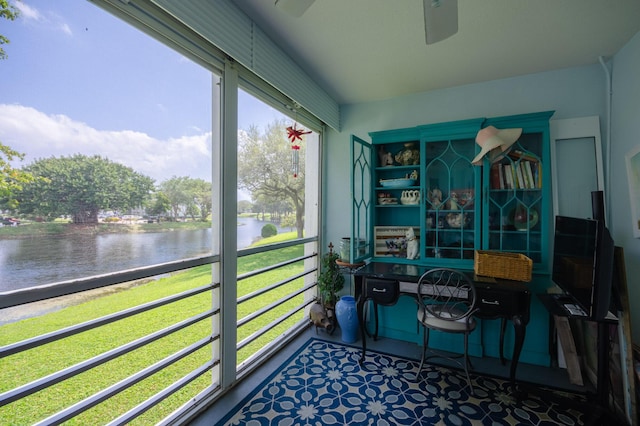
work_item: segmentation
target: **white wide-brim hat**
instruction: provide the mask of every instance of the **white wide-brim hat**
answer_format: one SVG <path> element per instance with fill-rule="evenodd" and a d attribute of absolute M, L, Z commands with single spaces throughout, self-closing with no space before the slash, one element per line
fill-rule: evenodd
<path fill-rule="evenodd" d="M 516 142 L 522 133 L 522 128 L 504 129 L 499 130 L 493 126 L 488 126 L 488 127 L 481 129 L 476 136 L 476 142 L 481 148 L 481 152 L 472 160 L 472 164 L 476 165 L 480 165 L 484 156 L 490 153 L 489 157 L 492 163 L 503 157 L 504 153 Z"/>

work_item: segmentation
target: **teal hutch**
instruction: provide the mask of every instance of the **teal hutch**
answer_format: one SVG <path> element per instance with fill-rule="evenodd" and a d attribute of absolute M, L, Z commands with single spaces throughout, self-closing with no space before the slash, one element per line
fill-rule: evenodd
<path fill-rule="evenodd" d="M 492 118 L 479 118 L 373 132 L 369 133 L 370 141 L 352 135 L 351 157 L 352 215 L 351 262 L 381 262 L 432 267 L 449 267 L 466 270 L 473 270 L 475 250 L 494 250 L 524 254 L 533 260 L 533 280 L 527 284 L 532 294 L 544 293 L 553 285 L 549 278 L 553 211 L 552 206 L 549 123 L 553 111 Z M 416 320 L 416 303 L 411 297 L 401 297 L 395 306 L 379 307 L 379 335 L 421 344 L 420 328 Z M 537 298 L 533 297 L 523 350 L 520 358 L 521 362 L 549 366 L 549 314 Z M 521 136 L 502 157 L 493 162 L 484 159 L 481 165 L 473 165 L 472 161 L 481 149 L 475 141 L 478 131 L 490 125 L 498 129 L 522 128 Z M 470 354 L 478 356 L 498 356 L 500 325 L 498 321 L 482 320 L 482 324 L 470 339 Z M 433 338 L 433 344 L 442 349 L 461 352 L 463 343 L 450 342 Z M 509 349 L 511 336 L 508 330 L 504 346 Z M 412 230 L 418 249 L 406 240 L 413 240 Z"/>

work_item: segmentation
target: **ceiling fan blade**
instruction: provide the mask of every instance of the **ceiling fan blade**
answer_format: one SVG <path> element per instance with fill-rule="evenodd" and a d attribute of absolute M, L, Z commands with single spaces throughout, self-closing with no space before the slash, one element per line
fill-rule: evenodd
<path fill-rule="evenodd" d="M 457 33 L 458 29 L 458 4 L 457 0 L 423 0 L 424 6 L 426 44 L 432 44 L 445 39 Z"/>

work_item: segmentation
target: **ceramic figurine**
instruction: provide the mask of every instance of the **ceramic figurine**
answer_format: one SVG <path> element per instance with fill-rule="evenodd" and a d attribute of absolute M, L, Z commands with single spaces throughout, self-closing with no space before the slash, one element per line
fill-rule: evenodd
<path fill-rule="evenodd" d="M 420 162 L 420 151 L 416 148 L 414 143 L 406 143 L 404 149 L 397 153 L 395 157 L 395 161 L 401 165 L 418 165 Z"/>
<path fill-rule="evenodd" d="M 418 204 L 420 200 L 420 191 L 418 190 L 404 190 L 401 194 L 401 203 L 404 204 Z"/>
<path fill-rule="evenodd" d="M 393 165 L 393 156 L 390 152 L 386 152 L 383 144 L 379 149 L 378 152 L 380 162 L 380 166 L 386 166 Z"/>
<path fill-rule="evenodd" d="M 327 315 L 323 307 L 318 303 L 314 303 L 311 307 L 309 312 L 310 320 L 316 328 L 316 333 L 318 328 L 323 328 L 330 332 L 332 331 L 333 325 Z"/>
<path fill-rule="evenodd" d="M 407 243 L 407 259 L 415 259 L 418 257 L 419 251 L 418 241 L 413 228 L 409 227 L 407 230 L 405 235 Z"/>
<path fill-rule="evenodd" d="M 435 188 L 431 190 L 429 190 L 428 197 L 429 201 L 431 204 L 433 208 L 438 208 L 442 203 L 442 192 L 439 188 Z"/>
<path fill-rule="evenodd" d="M 448 209 L 451 210 L 459 210 L 460 208 L 458 201 L 458 197 L 456 193 L 454 192 L 452 192 L 450 198 L 448 202 Z"/>

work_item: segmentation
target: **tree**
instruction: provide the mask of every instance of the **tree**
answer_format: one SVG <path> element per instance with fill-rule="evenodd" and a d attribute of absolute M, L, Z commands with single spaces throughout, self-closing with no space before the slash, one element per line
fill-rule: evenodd
<path fill-rule="evenodd" d="M 154 188 L 152 179 L 136 172 L 132 169 L 99 156 L 86 156 L 78 154 L 68 157 L 39 159 L 24 169 L 39 178 L 25 185 L 18 197 L 21 212 L 41 215 L 51 219 L 63 215 L 71 215 L 75 224 L 97 223 L 99 210 L 125 210 L 141 206 Z"/>
<path fill-rule="evenodd" d="M 169 199 L 163 192 L 159 191 L 153 194 L 153 198 L 150 203 L 147 212 L 152 215 L 162 216 L 166 214 L 171 208 L 171 204 Z"/>
<path fill-rule="evenodd" d="M 199 220 L 206 221 L 212 210 L 212 184 L 201 179 L 195 179 L 184 176 L 179 178 L 175 176 L 161 183 L 160 188 L 169 201 L 174 219 L 187 214 L 195 220 L 195 216 L 199 216 Z"/>
<path fill-rule="evenodd" d="M 17 201 L 13 195 L 17 191 L 22 190 L 22 185 L 33 180 L 33 176 L 11 166 L 10 162 L 16 159 L 22 160 L 25 156 L 0 142 L 0 205 L 8 209 L 15 209 L 17 206 Z M 19 10 L 5 0 L 0 0 L 0 17 L 13 21 L 19 16 Z M 0 34 L 0 59 L 7 59 L 7 54 L 1 46 L 9 43 L 9 39 Z"/>
<path fill-rule="evenodd" d="M 185 209 L 189 201 L 188 195 L 186 191 L 186 181 L 189 177 L 179 177 L 173 176 L 173 177 L 165 181 L 160 184 L 160 189 L 168 199 L 171 207 L 171 215 L 175 221 L 176 220 L 183 215 Z"/>
<path fill-rule="evenodd" d="M 286 125 L 286 120 L 278 120 L 268 126 L 264 134 L 260 135 L 257 127 L 251 126 L 249 131 L 239 136 L 239 155 L 238 174 L 239 186 L 251 192 L 254 198 L 269 199 L 269 204 L 284 201 L 290 201 L 295 212 L 297 234 L 300 239 L 303 235 L 304 221 L 304 207 L 305 173 L 304 167 L 305 143 L 301 142 L 299 170 L 296 178 L 293 176 L 291 159 L 292 155 L 291 143 L 287 140 Z"/>
<path fill-rule="evenodd" d="M 251 212 L 253 206 L 251 202 L 246 200 L 239 200 L 237 204 L 237 213 L 239 214 Z"/>
<path fill-rule="evenodd" d="M 8 3 L 8 0 L 0 0 L 0 17 L 13 21 L 19 16 L 19 10 L 13 5 Z M 0 46 L 10 42 L 8 38 L 0 34 Z M 7 55 L 3 48 L 0 47 L 0 59 L 6 59 Z"/>
<path fill-rule="evenodd" d="M 289 214 L 290 215 L 285 216 L 280 222 L 280 227 L 283 228 L 288 228 L 292 229 L 296 226 L 295 222 L 295 218 L 294 216 Z"/>
<path fill-rule="evenodd" d="M 18 202 L 15 196 L 23 187 L 23 185 L 33 182 L 34 178 L 32 174 L 23 171 L 12 167 L 10 162 L 17 159 L 21 160 L 24 158 L 24 154 L 19 153 L 0 142 L 0 205 L 7 209 L 14 209 L 18 206 Z"/>
<path fill-rule="evenodd" d="M 189 185 L 189 191 L 192 197 L 193 203 L 196 206 L 200 216 L 200 221 L 206 222 L 212 210 L 212 184 L 201 179 L 189 179 L 188 183 Z"/>

